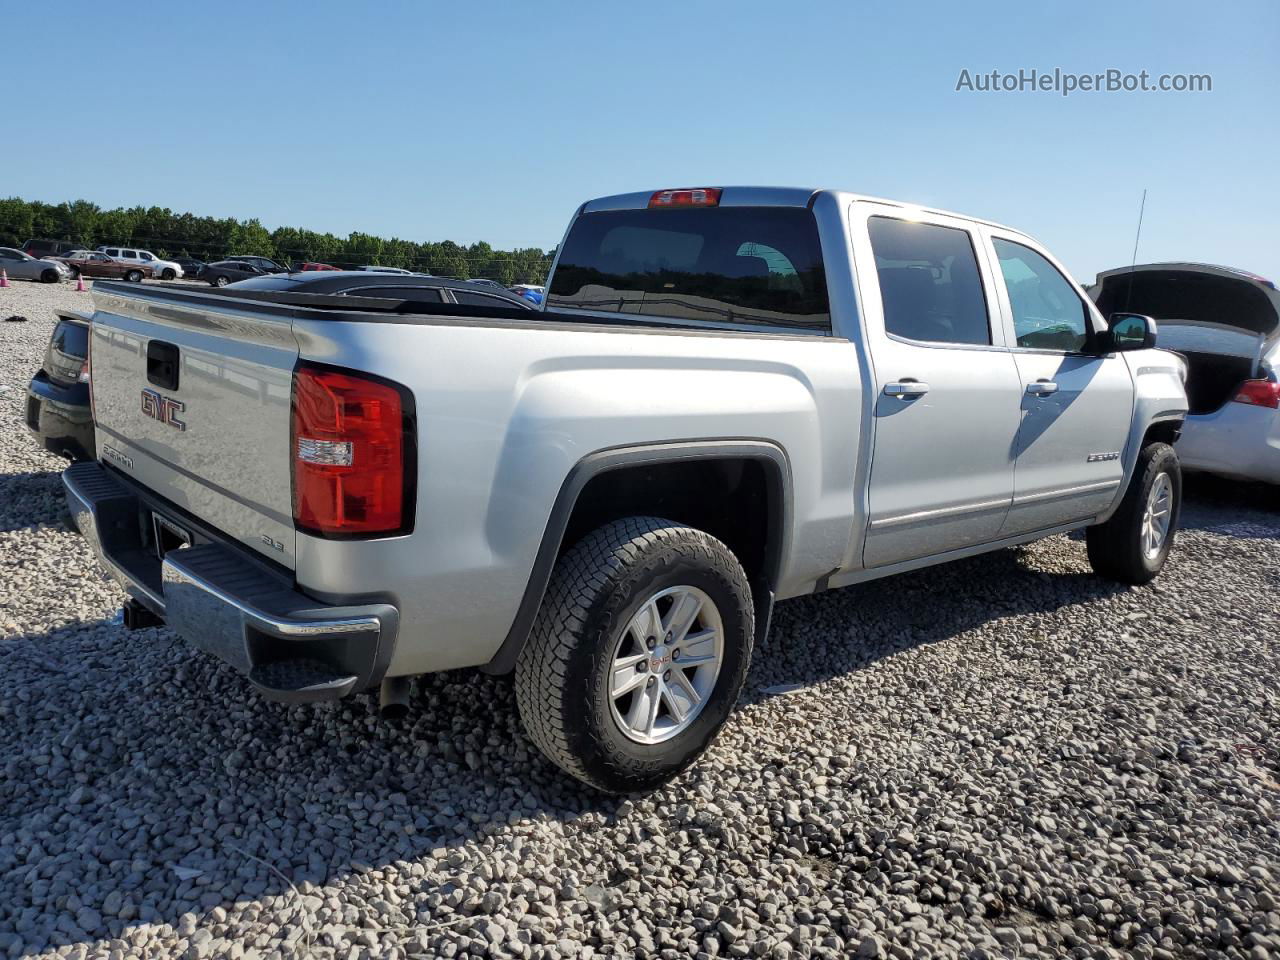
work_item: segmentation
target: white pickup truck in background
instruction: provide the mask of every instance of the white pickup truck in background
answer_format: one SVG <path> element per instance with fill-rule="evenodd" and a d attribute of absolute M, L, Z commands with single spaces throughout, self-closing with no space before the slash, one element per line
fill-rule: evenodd
<path fill-rule="evenodd" d="M 690 765 L 730 715 L 754 652 L 762 648 L 774 602 L 1085 527 L 1092 565 L 1102 576 L 1142 584 L 1161 570 L 1175 533 L 1182 481 L 1172 444 L 1187 413 L 1183 362 L 1155 346 L 1155 324 L 1136 314 L 1104 318 L 1050 254 L 1022 233 L 982 220 L 829 190 L 728 187 L 638 193 L 593 200 L 574 213 L 538 312 L 463 306 L 416 299 L 311 296 L 231 287 L 216 292 L 97 283 L 91 341 L 91 378 L 100 461 L 71 466 L 64 477 L 76 522 L 130 596 L 130 623 L 164 622 L 244 673 L 263 695 L 286 701 L 335 699 L 380 684 L 384 713 L 404 711 L 413 674 L 471 666 L 514 672 L 517 701 L 530 738 L 561 768 L 606 791 L 645 789 Z"/>

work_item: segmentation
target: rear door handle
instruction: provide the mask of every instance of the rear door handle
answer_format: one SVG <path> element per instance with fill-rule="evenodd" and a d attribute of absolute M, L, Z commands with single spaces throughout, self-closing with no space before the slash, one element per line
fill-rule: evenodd
<path fill-rule="evenodd" d="M 905 377 L 903 380 L 887 383 L 884 388 L 884 395 L 904 398 L 921 396 L 929 392 L 929 384 Z"/>
<path fill-rule="evenodd" d="M 1044 396 L 1050 395 L 1058 391 L 1058 384 L 1050 380 L 1042 379 L 1032 383 L 1027 384 L 1026 391 L 1029 395 Z"/>

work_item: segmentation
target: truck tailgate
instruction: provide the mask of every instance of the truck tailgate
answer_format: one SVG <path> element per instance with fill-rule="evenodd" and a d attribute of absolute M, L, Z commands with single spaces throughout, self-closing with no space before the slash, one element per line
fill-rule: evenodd
<path fill-rule="evenodd" d="M 290 462 L 291 379 L 298 352 L 289 317 L 255 312 L 250 305 L 202 297 L 167 297 L 159 288 L 135 288 L 126 292 L 116 284 L 96 284 L 91 351 L 91 382 L 100 458 L 143 486 L 231 538 L 292 569 L 295 551 Z"/>

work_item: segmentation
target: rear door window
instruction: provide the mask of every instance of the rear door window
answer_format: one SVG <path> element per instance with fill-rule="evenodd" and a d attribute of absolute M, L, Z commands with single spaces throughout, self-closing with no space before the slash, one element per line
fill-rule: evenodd
<path fill-rule="evenodd" d="M 830 314 L 822 256 L 813 214 L 805 208 L 714 207 L 710 208 L 608 211 L 584 214 L 574 222 L 556 267 L 548 294 L 548 307 L 627 313 L 701 322 L 830 331 Z"/>
<path fill-rule="evenodd" d="M 992 343 L 987 305 L 970 233 L 962 229 L 884 217 L 869 218 L 868 230 L 874 255 L 883 305 L 885 330 L 892 335 L 915 341 L 984 345 Z"/>

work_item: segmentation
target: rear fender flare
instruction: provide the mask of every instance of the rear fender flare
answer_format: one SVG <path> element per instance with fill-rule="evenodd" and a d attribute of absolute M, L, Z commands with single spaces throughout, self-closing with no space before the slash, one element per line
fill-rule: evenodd
<path fill-rule="evenodd" d="M 567 529 L 580 494 L 591 480 L 606 472 L 629 467 L 711 459 L 750 459 L 763 464 L 769 489 L 768 533 L 763 574 L 753 584 L 757 625 L 755 643 L 760 644 L 767 633 L 775 591 L 778 584 L 786 545 L 790 542 L 792 481 L 789 461 L 784 451 L 775 442 L 759 439 L 712 439 L 625 446 L 597 451 L 580 459 L 564 480 L 554 502 L 527 584 L 514 620 L 499 650 L 482 669 L 491 674 L 509 673 L 529 635 L 547 587 Z"/>

